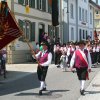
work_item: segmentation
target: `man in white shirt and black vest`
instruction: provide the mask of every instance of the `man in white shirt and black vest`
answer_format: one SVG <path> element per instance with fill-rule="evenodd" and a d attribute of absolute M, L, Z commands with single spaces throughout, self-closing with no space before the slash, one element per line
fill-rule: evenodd
<path fill-rule="evenodd" d="M 39 95 L 42 95 L 42 91 L 45 91 L 46 89 L 45 79 L 47 74 L 48 68 L 51 63 L 52 59 L 52 54 L 53 53 L 49 52 L 48 48 L 49 49 L 48 47 L 49 45 L 47 41 L 42 42 L 41 44 L 43 47 L 43 51 L 40 51 L 35 55 L 39 62 L 39 64 L 37 68 L 37 72 L 38 78 L 40 82 L 40 86 Z"/>
<path fill-rule="evenodd" d="M 85 42 L 84 41 L 80 41 L 79 44 L 79 49 L 75 51 L 71 59 L 70 66 L 72 72 L 74 67 L 75 68 L 76 68 L 78 78 L 80 82 L 81 88 L 80 86 L 80 91 L 81 95 L 84 95 L 84 87 L 86 79 L 89 79 L 88 75 L 88 71 L 91 72 L 91 68 L 92 64 L 91 63 L 91 59 L 89 51 L 85 48 Z"/>

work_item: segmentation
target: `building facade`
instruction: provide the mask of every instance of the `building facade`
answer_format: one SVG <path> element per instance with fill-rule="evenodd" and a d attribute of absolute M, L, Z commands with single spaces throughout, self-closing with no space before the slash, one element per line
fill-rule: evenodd
<path fill-rule="evenodd" d="M 63 25 L 63 42 L 74 41 L 86 40 L 89 35 L 91 38 L 91 40 L 93 40 L 94 26 L 94 9 L 96 9 L 96 6 L 92 5 L 94 4 L 89 1 L 91 0 L 63 0 L 62 3 L 62 14 L 63 12 L 62 16 L 63 15 L 62 19 Z"/>
<path fill-rule="evenodd" d="M 11 9 L 12 13 L 14 13 L 14 15 L 19 25 L 22 30 L 24 35 L 29 42 L 33 49 L 35 49 L 36 45 L 35 46 L 36 42 L 39 42 L 41 38 L 40 38 L 42 33 L 44 32 L 48 33 L 49 36 L 52 37 L 57 34 L 57 36 L 59 32 L 59 28 L 58 27 L 54 27 L 52 26 L 51 15 L 51 7 L 48 2 L 48 0 L 12 0 L 8 1 L 8 3 Z M 7 46 L 7 53 L 8 51 L 7 58 L 8 59 L 7 62 L 10 63 L 21 63 L 31 61 L 31 54 L 29 46 L 28 47 L 27 43 L 23 37 L 20 37 L 20 38 L 16 40 Z M 26 13 L 26 9 L 25 11 L 27 5 L 29 5 L 30 9 L 29 13 Z"/>
<path fill-rule="evenodd" d="M 94 10 L 94 31 L 96 29 L 99 41 L 100 39 L 100 4 L 99 6 L 98 4 L 98 0 L 96 0 L 96 5 L 98 5 L 98 8 L 99 9 Z"/>

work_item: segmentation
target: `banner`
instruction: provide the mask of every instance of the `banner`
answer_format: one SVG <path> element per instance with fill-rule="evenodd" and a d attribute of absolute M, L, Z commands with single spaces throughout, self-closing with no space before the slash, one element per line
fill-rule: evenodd
<path fill-rule="evenodd" d="M 54 0 L 50 1 L 52 2 L 52 25 L 55 26 L 59 25 L 59 20 L 58 22 L 59 18 L 58 17 L 59 13 L 58 4 L 58 0 Z"/>
<path fill-rule="evenodd" d="M 1 1 L 0 6 L 0 50 L 8 44 L 22 35 L 22 32 L 19 28 L 16 22 L 14 17 L 13 17 L 9 8 L 7 4 L 7 2 L 3 1 Z"/>

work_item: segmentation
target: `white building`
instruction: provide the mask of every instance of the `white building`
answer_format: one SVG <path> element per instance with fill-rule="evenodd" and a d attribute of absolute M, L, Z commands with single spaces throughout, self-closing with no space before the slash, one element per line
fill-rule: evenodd
<path fill-rule="evenodd" d="M 94 21 L 94 13 L 93 15 L 94 9 L 97 9 L 95 5 L 94 7 L 94 4 L 90 2 L 92 0 L 62 0 L 61 6 L 60 6 L 62 9 L 63 10 L 59 13 L 63 15 L 62 18 L 62 20 L 59 20 L 63 22 L 62 37 L 64 39 L 62 39 L 65 43 L 69 41 L 79 41 L 84 39 L 85 41 L 88 35 L 92 37 L 91 38 L 93 41 Z"/>
<path fill-rule="evenodd" d="M 19 24 L 19 25 L 23 31 L 24 34 L 28 40 L 32 47 L 33 48 L 35 49 L 35 43 L 40 41 L 40 38 L 39 38 L 42 33 L 42 32 L 46 32 L 51 36 L 53 37 L 54 33 L 56 33 L 56 35 L 59 30 L 60 29 L 56 28 L 54 29 L 52 25 L 51 16 L 51 8 L 49 4 L 48 5 L 48 0 L 9 0 L 8 3 L 10 7 L 12 12 L 13 12 L 16 19 Z M 7 48 L 8 56 L 7 55 L 8 59 L 8 63 L 19 63 L 26 62 L 31 60 L 31 54 L 29 46 L 28 46 L 26 41 L 24 40 L 22 39 L 24 38 L 20 38 L 10 44 Z M 26 5 L 29 5 L 30 7 L 30 12 L 28 13 L 26 13 L 25 9 Z"/>

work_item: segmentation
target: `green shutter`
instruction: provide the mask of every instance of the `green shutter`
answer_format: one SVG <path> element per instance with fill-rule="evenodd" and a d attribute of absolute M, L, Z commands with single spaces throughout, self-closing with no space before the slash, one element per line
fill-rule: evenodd
<path fill-rule="evenodd" d="M 29 6 L 33 8 L 35 8 L 35 0 L 29 0 Z"/>
<path fill-rule="evenodd" d="M 19 19 L 18 21 L 19 25 L 23 32 L 23 21 Z M 20 36 L 19 41 L 23 41 L 23 38 L 21 37 Z"/>
<path fill-rule="evenodd" d="M 18 3 L 22 5 L 24 4 L 24 0 L 18 0 Z"/>
<path fill-rule="evenodd" d="M 39 9 L 39 0 L 37 0 L 37 9 Z"/>
<path fill-rule="evenodd" d="M 42 0 L 42 10 L 45 11 L 46 11 L 46 0 Z"/>
<path fill-rule="evenodd" d="M 30 34 L 31 38 L 30 36 L 30 41 L 35 41 L 35 22 L 32 22 L 31 25 L 31 36 Z"/>

